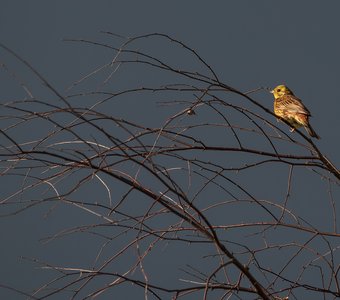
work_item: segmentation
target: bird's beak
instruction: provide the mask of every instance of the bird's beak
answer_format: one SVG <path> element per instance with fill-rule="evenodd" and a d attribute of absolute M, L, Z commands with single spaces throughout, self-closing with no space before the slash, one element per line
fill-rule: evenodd
<path fill-rule="evenodd" d="M 269 92 L 273 94 L 274 92 L 274 90 L 270 90 Z"/>

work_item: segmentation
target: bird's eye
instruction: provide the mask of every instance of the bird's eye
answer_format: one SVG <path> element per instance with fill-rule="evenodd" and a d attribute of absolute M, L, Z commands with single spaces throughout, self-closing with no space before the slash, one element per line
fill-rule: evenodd
<path fill-rule="evenodd" d="M 280 92 L 281 90 L 282 89 L 277 89 L 277 92 Z"/>

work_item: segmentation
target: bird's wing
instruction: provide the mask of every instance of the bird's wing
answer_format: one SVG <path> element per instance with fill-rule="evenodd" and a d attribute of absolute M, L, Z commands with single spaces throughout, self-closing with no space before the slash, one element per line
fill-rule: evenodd
<path fill-rule="evenodd" d="M 284 106 L 284 110 L 285 110 L 291 113 L 301 113 L 310 116 L 310 112 L 309 111 L 303 104 L 301 100 L 294 96 L 290 95 L 287 95 L 282 97 L 282 106 Z"/>

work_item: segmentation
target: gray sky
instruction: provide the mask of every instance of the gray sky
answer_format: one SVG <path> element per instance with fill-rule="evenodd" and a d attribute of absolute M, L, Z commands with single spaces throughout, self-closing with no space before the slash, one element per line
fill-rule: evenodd
<path fill-rule="evenodd" d="M 312 113 L 312 125 L 322 138 L 318 143 L 321 149 L 338 167 L 340 163 L 339 115 L 340 101 L 337 91 L 340 78 L 339 1 L 270 1 L 86 1 L 28 1 L 2 0 L 0 8 L 0 41 L 15 51 L 28 61 L 62 92 L 73 82 L 105 61 L 98 54 L 95 48 L 80 44 L 62 42 L 64 38 L 104 39 L 99 31 L 109 31 L 127 36 L 156 32 L 168 34 L 184 42 L 197 51 L 213 68 L 225 83 L 243 91 L 251 90 L 261 86 L 270 87 L 285 83 L 302 99 Z M 0 219 L 1 255 L 0 283 L 28 290 L 44 282 L 45 275 L 27 260 L 20 260 L 21 256 L 32 258 L 37 257 L 46 262 L 57 255 L 60 262 L 74 261 L 78 258 L 66 251 L 66 244 L 61 243 L 50 246 L 41 243 L 40 239 L 51 234 L 61 223 L 54 214 L 45 219 L 46 208 L 37 208 L 10 218 Z M 86 260 L 92 252 L 98 250 L 97 245 L 91 245 L 91 238 L 75 242 L 67 238 L 67 246 L 88 250 L 78 261 Z M 272 95 L 262 92 L 254 95 L 257 100 L 268 107 L 272 107 Z M 0 101 L 5 102 L 12 97 L 10 86 L 1 84 Z M 21 67 L 2 51 L 0 62 L 12 64 L 19 72 Z M 12 299 L 14 294 L 5 289 L 0 289 L 1 299 Z M 72 211 L 68 219 L 66 215 L 64 227 L 72 226 Z M 320 211 L 319 203 L 315 208 L 315 215 Z M 30 73 L 22 69 L 23 77 Z M 163 54 L 168 50 L 164 47 Z M 3 73 L 0 78 L 6 78 Z M 16 184 L 12 181 L 7 184 Z"/>

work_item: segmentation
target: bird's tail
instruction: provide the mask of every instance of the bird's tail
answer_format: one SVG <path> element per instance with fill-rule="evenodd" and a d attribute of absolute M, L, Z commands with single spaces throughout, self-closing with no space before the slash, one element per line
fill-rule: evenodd
<path fill-rule="evenodd" d="M 320 138 L 311 126 L 312 125 L 307 124 L 309 125 L 305 126 L 306 131 L 307 131 L 310 136 L 316 138 L 316 139 L 320 139 Z"/>

